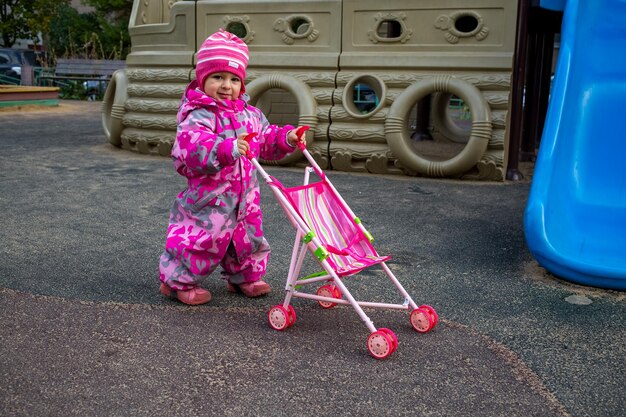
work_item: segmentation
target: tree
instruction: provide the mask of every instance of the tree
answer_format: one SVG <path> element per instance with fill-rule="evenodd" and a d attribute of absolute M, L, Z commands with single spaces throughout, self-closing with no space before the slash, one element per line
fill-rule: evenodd
<path fill-rule="evenodd" d="M 132 7 L 132 0 L 83 0 L 84 4 L 94 7 L 95 11 L 88 13 L 79 14 L 74 8 L 67 6 L 60 8 L 58 13 L 51 25 L 48 38 L 48 46 L 53 55 L 57 57 L 76 57 L 96 59 L 125 59 L 130 47 L 130 37 L 128 31 L 128 24 Z"/>
<path fill-rule="evenodd" d="M 82 0 L 82 3 L 89 5 L 95 8 L 97 12 L 106 15 L 112 15 L 113 19 L 117 20 L 121 20 L 125 19 L 126 24 L 128 24 L 128 20 L 132 9 L 133 0 Z"/>
<path fill-rule="evenodd" d="M 0 28 L 2 47 L 12 47 L 18 39 L 31 39 L 35 44 L 39 43 L 38 33 L 47 33 L 50 25 L 60 7 L 69 4 L 69 0 L 0 0 Z"/>
<path fill-rule="evenodd" d="M 83 14 L 79 14 L 77 10 L 67 4 L 66 6 L 60 8 L 57 14 L 52 22 L 48 33 L 46 37 L 46 45 L 54 57 L 74 57 L 83 56 L 88 57 L 85 51 L 88 41 L 98 29 L 99 24 L 95 14 L 91 13 Z"/>
<path fill-rule="evenodd" d="M 124 59 L 128 53 L 130 48 L 130 37 L 128 31 L 128 27 L 133 4 L 133 0 L 81 0 L 84 4 L 89 5 L 95 8 L 95 15 L 98 20 L 100 29 L 99 39 L 106 50 L 115 55 L 115 58 Z"/>

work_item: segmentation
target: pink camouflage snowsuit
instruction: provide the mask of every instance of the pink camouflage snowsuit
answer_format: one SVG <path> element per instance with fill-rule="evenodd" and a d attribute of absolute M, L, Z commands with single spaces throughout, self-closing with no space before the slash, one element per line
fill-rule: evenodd
<path fill-rule="evenodd" d="M 176 171 L 187 178 L 188 187 L 178 195 L 171 209 L 165 249 L 160 258 L 160 280 L 174 290 L 189 290 L 199 285 L 200 280 L 212 273 L 218 265 L 222 266 L 222 277 L 232 284 L 259 281 L 265 274 L 270 248 L 263 235 L 260 201 L 260 190 L 255 168 L 245 156 L 237 158 L 232 155 L 237 136 L 242 133 L 258 132 L 258 136 L 250 143 L 250 151 L 255 157 L 270 160 L 281 159 L 295 149 L 287 141 L 287 133 L 295 127 L 288 125 L 281 127 L 271 125 L 260 110 L 247 104 L 247 96 L 242 96 L 236 101 L 216 101 L 198 88 L 197 82 L 193 81 L 187 88 L 177 115 L 177 135 L 172 151 Z"/>

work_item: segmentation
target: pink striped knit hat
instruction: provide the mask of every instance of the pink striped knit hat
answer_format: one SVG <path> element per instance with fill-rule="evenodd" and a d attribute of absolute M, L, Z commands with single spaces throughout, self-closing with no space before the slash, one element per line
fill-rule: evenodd
<path fill-rule="evenodd" d="M 247 45 L 241 39 L 229 32 L 220 29 L 219 31 L 209 36 L 203 43 L 197 53 L 196 78 L 201 88 L 202 88 L 207 77 L 211 74 L 217 72 L 229 72 L 238 76 L 242 80 L 241 95 L 246 91 L 243 82 L 246 76 L 246 69 L 249 58 Z"/>

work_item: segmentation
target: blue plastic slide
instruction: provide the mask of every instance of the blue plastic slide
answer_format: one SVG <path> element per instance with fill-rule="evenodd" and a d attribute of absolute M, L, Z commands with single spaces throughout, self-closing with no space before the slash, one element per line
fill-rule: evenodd
<path fill-rule="evenodd" d="M 626 290 L 626 0 L 568 0 L 565 4 L 559 56 L 544 129 L 524 218 L 525 235 L 530 252 L 540 264 L 555 276 L 584 285 L 621 290 Z"/>

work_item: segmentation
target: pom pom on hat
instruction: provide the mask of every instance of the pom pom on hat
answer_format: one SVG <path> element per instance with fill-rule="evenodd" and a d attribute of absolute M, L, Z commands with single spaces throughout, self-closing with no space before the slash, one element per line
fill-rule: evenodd
<path fill-rule="evenodd" d="M 247 45 L 240 38 L 229 32 L 220 29 L 219 31 L 209 36 L 203 43 L 197 53 L 196 77 L 200 87 L 204 86 L 204 82 L 209 75 L 216 72 L 229 72 L 236 75 L 241 79 L 242 83 L 241 93 L 245 93 L 245 87 L 243 83 L 246 76 L 246 69 L 249 58 Z"/>

